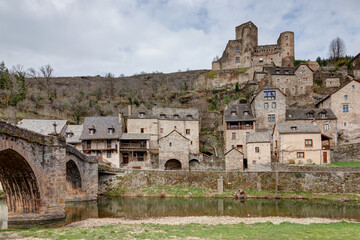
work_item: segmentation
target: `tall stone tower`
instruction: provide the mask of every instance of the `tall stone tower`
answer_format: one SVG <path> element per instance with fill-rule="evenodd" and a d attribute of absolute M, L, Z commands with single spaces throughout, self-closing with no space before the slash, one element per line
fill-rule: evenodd
<path fill-rule="evenodd" d="M 282 59 L 281 66 L 288 67 L 293 66 L 294 58 L 294 32 L 288 31 L 281 33 L 278 39 L 277 45 L 280 47 L 281 51 L 281 57 Z"/>

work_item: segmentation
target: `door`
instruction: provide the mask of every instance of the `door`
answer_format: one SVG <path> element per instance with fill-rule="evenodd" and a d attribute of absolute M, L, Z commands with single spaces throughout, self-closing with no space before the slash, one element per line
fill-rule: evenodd
<path fill-rule="evenodd" d="M 326 164 L 327 162 L 327 152 L 323 152 L 323 163 Z"/>
<path fill-rule="evenodd" d="M 123 153 L 123 164 L 128 164 L 129 162 L 129 156 L 126 152 L 124 155 Z"/>

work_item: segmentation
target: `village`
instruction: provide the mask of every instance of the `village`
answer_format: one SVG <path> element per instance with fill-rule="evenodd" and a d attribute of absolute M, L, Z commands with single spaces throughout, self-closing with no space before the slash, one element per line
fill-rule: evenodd
<path fill-rule="evenodd" d="M 360 84 L 355 80 L 360 78 L 360 54 L 351 60 L 352 67 L 351 71 L 353 78 L 345 71 L 334 73 L 321 71 L 318 62 L 301 63 L 294 67 L 294 33 L 290 32 L 281 33 L 276 45 L 257 46 L 257 28 L 251 21 L 236 27 L 236 40 L 230 40 L 221 58 L 213 62 L 213 71 L 222 71 L 245 68 L 248 76 L 246 83 L 252 82 L 254 91 L 247 103 L 230 103 L 222 113 L 223 153 L 215 155 L 200 151 L 200 137 L 202 126 L 202 120 L 197 107 L 187 108 L 154 107 L 149 110 L 143 103 L 139 106 L 128 105 L 128 113 L 120 113 L 116 116 L 85 117 L 83 125 L 70 125 L 67 120 L 47 120 L 23 119 L 17 126 L 43 134 L 59 134 L 65 138 L 67 143 L 72 145 L 85 154 L 98 157 L 100 165 L 116 168 L 136 169 L 183 170 L 220 170 L 233 171 L 264 170 L 271 171 L 271 166 L 275 164 L 304 165 L 325 165 L 331 163 L 331 149 L 340 144 L 358 142 L 360 137 L 360 110 L 357 100 L 360 96 Z M 307 98 L 314 90 L 314 79 L 320 79 L 325 88 L 330 89 L 330 93 L 309 106 L 294 108 L 288 106 L 299 97 Z"/>

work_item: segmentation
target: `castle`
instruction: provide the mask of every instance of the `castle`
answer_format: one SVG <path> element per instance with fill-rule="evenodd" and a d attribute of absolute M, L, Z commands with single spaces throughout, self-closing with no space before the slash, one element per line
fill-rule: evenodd
<path fill-rule="evenodd" d="M 262 70 L 263 67 L 268 66 L 283 66 L 289 67 L 293 66 L 294 56 L 294 33 L 289 31 L 281 33 L 277 41 L 277 44 L 267 45 L 258 45 L 258 28 L 250 21 L 240 25 L 235 28 L 236 38 L 235 40 L 229 40 L 221 58 L 212 63 L 212 70 L 221 70 L 239 68 L 247 68 L 251 67 L 256 68 L 253 70 Z"/>

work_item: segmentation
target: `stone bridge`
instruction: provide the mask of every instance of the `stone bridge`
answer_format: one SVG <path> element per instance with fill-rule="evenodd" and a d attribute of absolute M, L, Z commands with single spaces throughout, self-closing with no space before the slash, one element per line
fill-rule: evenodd
<path fill-rule="evenodd" d="M 0 181 L 3 187 L 8 208 L 8 213 L 9 221 L 25 221 L 55 219 L 65 217 L 65 201 L 77 201 L 92 200 L 97 198 L 98 186 L 98 162 L 96 157 L 86 156 L 73 147 L 66 144 L 64 138 L 58 135 L 45 136 L 31 131 L 26 130 L 0 120 Z"/>

